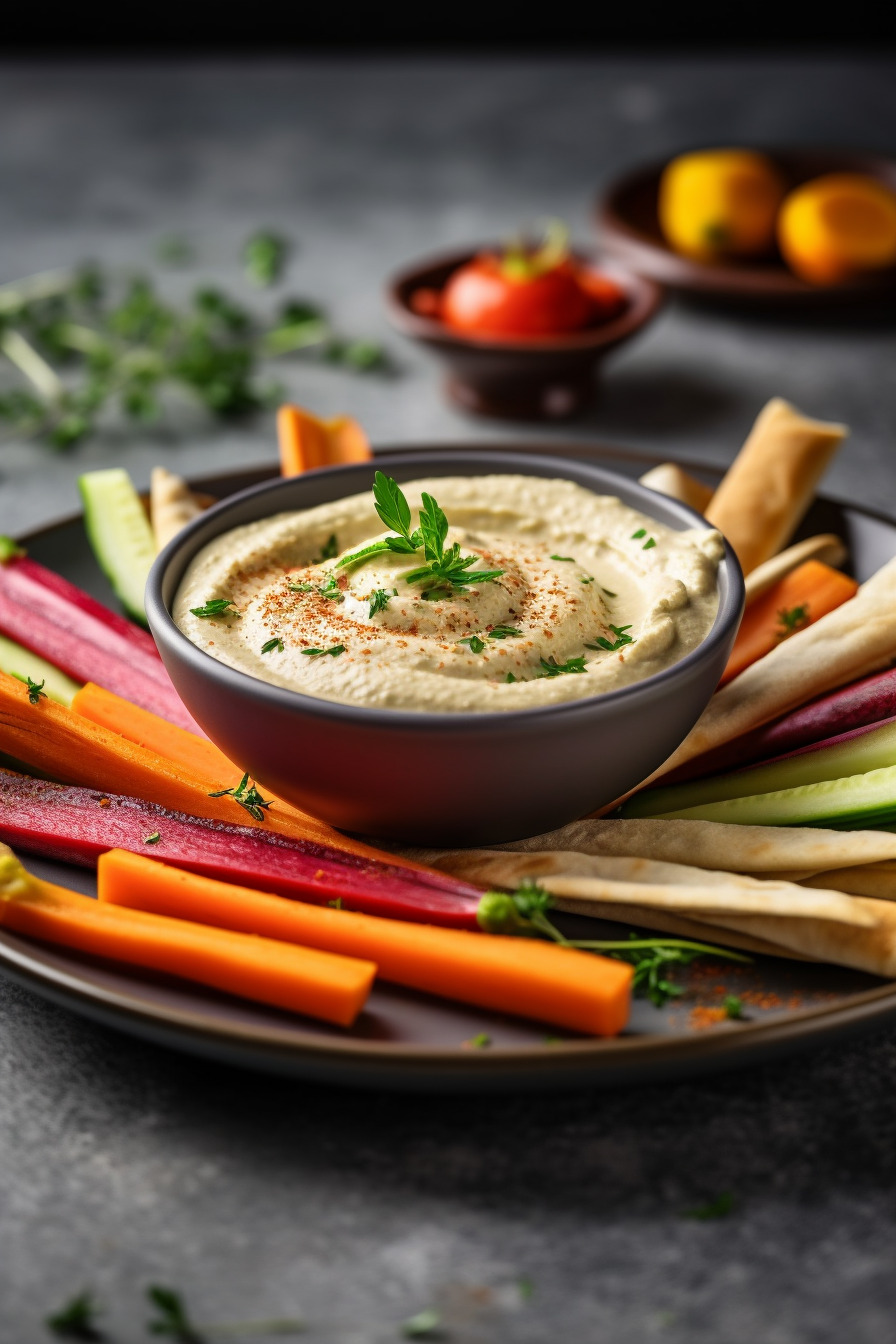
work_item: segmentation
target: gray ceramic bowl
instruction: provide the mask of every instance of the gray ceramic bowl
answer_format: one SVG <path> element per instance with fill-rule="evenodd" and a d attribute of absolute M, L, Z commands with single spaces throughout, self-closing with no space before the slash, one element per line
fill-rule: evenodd
<path fill-rule="evenodd" d="M 714 626 L 698 648 L 667 670 L 625 688 L 573 702 L 517 712 L 439 714 L 362 708 L 325 701 L 271 685 L 221 664 L 192 643 L 175 627 L 170 606 L 189 561 L 208 541 L 233 528 L 286 510 L 308 508 L 371 488 L 377 467 L 401 481 L 427 476 L 514 474 L 569 479 L 597 493 L 612 494 L 676 531 L 698 526 L 704 521 L 689 508 L 622 477 L 583 462 L 526 455 L 438 449 L 376 458 L 376 462 L 322 469 L 255 487 L 230 497 L 191 523 L 157 558 L 147 583 L 146 606 L 150 625 L 171 678 L 191 714 L 228 757 L 271 791 L 344 830 L 410 842 L 456 845 L 490 844 L 545 832 L 613 801 L 660 765 L 692 727 L 709 700 L 725 667 L 743 609 L 744 589 L 740 567 L 729 549 L 720 569 L 720 605 Z"/>

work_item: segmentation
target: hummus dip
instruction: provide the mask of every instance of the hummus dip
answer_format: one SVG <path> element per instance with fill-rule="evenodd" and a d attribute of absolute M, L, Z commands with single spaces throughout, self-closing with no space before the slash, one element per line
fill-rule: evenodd
<path fill-rule="evenodd" d="M 416 525 L 423 491 L 434 496 L 450 523 L 446 543 L 477 559 L 468 572 L 503 571 L 498 578 L 426 598 L 426 585 L 403 578 L 426 563 L 423 555 L 383 551 L 340 569 L 339 559 L 393 533 L 383 527 L 369 492 L 304 511 L 283 513 L 223 533 L 194 557 L 176 595 L 172 616 L 183 633 L 202 650 L 226 664 L 275 685 L 316 697 L 357 706 L 429 712 L 512 711 L 581 699 L 644 679 L 678 661 L 699 644 L 711 628 L 718 606 L 717 571 L 724 549 L 719 533 L 701 528 L 676 533 L 612 497 L 599 496 L 569 481 L 509 475 L 419 480 L 402 486 Z"/>

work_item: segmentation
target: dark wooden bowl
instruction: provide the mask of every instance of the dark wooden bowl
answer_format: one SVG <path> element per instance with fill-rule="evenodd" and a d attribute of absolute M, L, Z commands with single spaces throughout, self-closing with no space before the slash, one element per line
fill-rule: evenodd
<path fill-rule="evenodd" d="M 457 333 L 436 318 L 415 313 L 410 304 L 412 293 L 421 288 L 440 290 L 454 271 L 483 251 L 495 250 L 494 244 L 431 258 L 405 268 L 387 283 L 386 300 L 390 321 L 404 335 L 427 346 L 447 367 L 445 390 L 449 399 L 466 410 L 477 414 L 520 420 L 553 420 L 569 418 L 583 410 L 593 397 L 597 367 L 606 355 L 640 331 L 656 315 L 664 297 L 658 282 L 613 262 L 599 267 L 625 289 L 627 305 L 616 317 L 577 332 L 550 337 L 510 339 Z"/>
<path fill-rule="evenodd" d="M 657 203 L 660 178 L 668 160 L 640 168 L 616 180 L 597 203 L 596 216 L 603 247 L 623 264 L 675 290 L 722 301 L 810 307 L 819 310 L 843 305 L 891 299 L 896 291 L 896 267 L 834 286 L 812 286 L 792 273 L 779 256 L 755 261 L 708 263 L 679 254 L 666 243 L 658 222 Z M 782 149 L 765 150 L 794 186 L 832 172 L 855 172 L 870 175 L 896 190 L 896 161 L 847 151 Z"/>

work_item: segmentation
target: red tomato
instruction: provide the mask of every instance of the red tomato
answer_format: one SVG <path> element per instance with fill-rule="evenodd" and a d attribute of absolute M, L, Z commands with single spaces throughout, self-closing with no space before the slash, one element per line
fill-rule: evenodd
<path fill-rule="evenodd" d="M 582 329 L 594 319 L 596 306 L 579 281 L 576 269 L 568 260 L 545 272 L 529 277 L 508 276 L 499 257 L 481 255 L 458 269 L 449 279 L 442 293 L 442 319 L 448 325 L 460 331 L 495 336 L 535 336 L 561 334 Z"/>

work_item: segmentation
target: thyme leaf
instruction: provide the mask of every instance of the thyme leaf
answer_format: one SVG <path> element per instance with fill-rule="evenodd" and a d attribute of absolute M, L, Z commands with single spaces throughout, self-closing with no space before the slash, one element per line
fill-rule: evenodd
<path fill-rule="evenodd" d="M 472 635 L 461 639 L 456 642 L 460 645 L 468 645 L 470 650 L 474 654 L 479 654 L 483 652 L 487 646 L 486 642 L 476 635 Z"/>
<path fill-rule="evenodd" d="M 33 680 L 30 676 L 23 676 L 18 673 L 12 672 L 13 677 L 27 685 L 29 702 L 33 705 L 37 705 L 42 698 L 48 698 L 43 689 L 45 682 L 44 678 L 39 684 Z"/>
<path fill-rule="evenodd" d="M 540 661 L 541 670 L 536 674 L 536 678 L 553 678 L 563 674 L 577 674 L 586 672 L 586 663 L 584 655 L 577 657 L 572 657 L 560 664 L 553 655 L 546 659 L 542 657 Z"/>
<path fill-rule="evenodd" d="M 304 656 L 315 657 L 319 657 L 328 655 L 332 657 L 337 657 L 345 651 L 345 646 L 341 644 L 324 649 L 320 648 L 310 648 L 300 651 Z"/>
<path fill-rule="evenodd" d="M 508 638 L 521 637 L 522 631 L 514 627 L 507 625 L 495 625 L 488 633 L 488 639 L 501 640 Z"/>
<path fill-rule="evenodd" d="M 608 628 L 616 637 L 614 642 L 600 635 L 593 643 L 585 643 L 585 648 L 614 652 L 623 647 L 637 642 L 626 633 L 633 626 L 617 627 L 611 624 Z"/>
<path fill-rule="evenodd" d="M 369 597 L 369 602 L 368 617 L 372 618 L 380 612 L 385 610 L 392 597 L 397 596 L 397 589 L 394 588 L 390 589 L 377 589 L 372 592 Z"/>
<path fill-rule="evenodd" d="M 191 613 L 201 618 L 212 618 L 220 616 L 239 616 L 240 614 L 231 599 L 209 599 L 202 606 L 190 609 Z"/>
<path fill-rule="evenodd" d="M 284 652 L 284 641 L 279 637 L 272 637 L 262 645 L 261 652 L 263 655 L 274 651 L 279 652 Z"/>
<path fill-rule="evenodd" d="M 264 800 L 254 784 L 250 785 L 248 772 L 246 772 L 238 785 L 208 793 L 209 797 L 215 798 L 229 795 L 257 821 L 265 821 L 264 810 L 272 805 L 273 800 Z"/>

